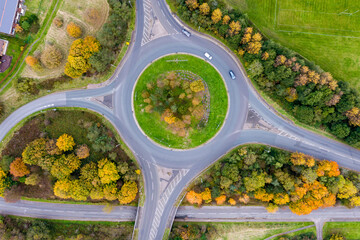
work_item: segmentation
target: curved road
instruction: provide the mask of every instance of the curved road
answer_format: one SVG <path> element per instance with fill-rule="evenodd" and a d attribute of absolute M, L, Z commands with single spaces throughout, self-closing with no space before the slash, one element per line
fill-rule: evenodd
<path fill-rule="evenodd" d="M 146 200 L 144 206 L 139 208 L 136 226 L 139 230 L 139 239 L 161 239 L 166 228 L 170 228 L 177 209 L 176 203 L 185 186 L 204 169 L 234 147 L 240 144 L 256 142 L 275 146 L 294 151 L 300 151 L 322 159 L 328 159 L 336 161 L 342 166 L 356 170 L 360 170 L 360 152 L 350 147 L 297 127 L 277 115 L 270 109 L 253 89 L 238 63 L 226 49 L 219 43 L 194 33 L 189 39 L 181 33 L 182 27 L 173 17 L 169 11 L 164 0 L 138 0 L 136 4 L 137 14 L 135 38 L 130 47 L 127 56 L 111 78 L 111 83 L 103 88 L 56 93 L 38 99 L 20 108 L 1 123 L 0 128 L 0 139 L 2 140 L 8 131 L 24 118 L 30 114 L 43 109 L 64 106 L 84 107 L 93 110 L 102 114 L 112 122 L 126 143 L 134 153 L 142 169 L 145 181 Z M 197 148 L 184 151 L 163 148 L 149 140 L 138 128 L 134 119 L 131 106 L 134 83 L 143 69 L 154 60 L 164 55 L 178 52 L 189 53 L 203 58 L 204 52 L 209 52 L 213 57 L 211 62 L 223 76 L 227 84 L 230 105 L 229 113 L 224 125 L 218 135 L 209 142 Z M 272 131 L 253 129 L 243 130 L 247 118 L 249 109 L 254 112 L 271 126 Z M 94 98 L 105 96 L 112 101 L 110 105 L 103 104 Z M 228 72 L 231 68 L 238 78 L 234 81 L 229 78 Z"/>

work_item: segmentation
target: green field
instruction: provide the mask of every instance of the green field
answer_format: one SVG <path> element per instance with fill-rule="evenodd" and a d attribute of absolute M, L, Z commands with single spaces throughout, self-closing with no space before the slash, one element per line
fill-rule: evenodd
<path fill-rule="evenodd" d="M 324 225 L 323 231 L 323 235 L 325 239 L 335 233 L 339 233 L 343 235 L 344 236 L 346 240 L 356 240 L 360 239 L 360 222 L 329 222 Z"/>
<path fill-rule="evenodd" d="M 248 14 L 250 19 L 268 37 L 277 41 L 302 55 L 332 74 L 336 79 L 347 81 L 353 86 L 360 90 L 360 1 L 354 0 L 341 1 L 333 0 L 309 0 L 305 1 L 285 0 L 225 0 L 233 7 L 239 9 Z"/>
<path fill-rule="evenodd" d="M 134 106 L 136 118 L 144 133 L 158 143 L 168 147 L 182 149 L 195 147 L 201 145 L 214 136 L 221 127 L 225 118 L 228 107 L 228 100 L 225 85 L 219 73 L 208 63 L 198 58 L 188 55 L 172 55 L 160 59 L 152 64 L 143 72 L 136 85 L 134 96 Z M 146 84 L 149 82 L 154 82 L 159 75 L 173 70 L 187 70 L 192 72 L 201 77 L 206 83 L 209 89 L 210 95 L 210 112 L 207 124 L 203 128 L 197 129 L 193 129 L 187 138 L 188 142 L 185 143 L 184 138 L 174 134 L 169 130 L 167 128 L 167 123 L 160 120 L 160 114 L 155 112 L 151 113 L 143 112 L 144 104 L 141 94 L 146 88 Z M 170 62 L 167 60 L 175 60 L 173 59 L 184 60 L 186 61 L 174 62 Z"/>

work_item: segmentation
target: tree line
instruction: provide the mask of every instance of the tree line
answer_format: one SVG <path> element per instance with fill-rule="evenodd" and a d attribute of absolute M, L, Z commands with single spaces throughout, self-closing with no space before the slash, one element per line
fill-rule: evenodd
<path fill-rule="evenodd" d="M 267 39 L 251 24 L 246 15 L 235 9 L 230 9 L 221 1 L 176 0 L 177 10 L 180 17 L 194 26 L 198 26 L 214 34 L 225 42 L 243 61 L 249 77 L 267 94 L 292 115 L 301 122 L 329 132 L 339 138 L 356 147 L 360 145 L 360 106 L 359 93 L 346 82 L 334 79 L 330 73 L 324 71 L 319 67 L 303 58 L 296 53 L 271 40 Z"/>
<path fill-rule="evenodd" d="M 291 153 L 286 151 L 266 146 L 247 146 L 240 147 L 223 159 L 217 162 L 211 169 L 198 179 L 196 185 L 186 193 L 186 200 L 191 204 L 195 204 L 200 205 L 204 203 L 221 205 L 226 204 L 232 205 L 243 204 L 248 204 L 254 202 L 265 204 L 269 212 L 277 211 L 279 206 L 289 206 L 292 212 L 300 215 L 307 214 L 316 209 L 334 206 L 338 202 L 348 207 L 360 206 L 360 175 L 356 172 L 350 171 L 346 169 L 339 169 L 337 162 L 324 160 L 320 161 L 302 153 L 295 152 Z"/>

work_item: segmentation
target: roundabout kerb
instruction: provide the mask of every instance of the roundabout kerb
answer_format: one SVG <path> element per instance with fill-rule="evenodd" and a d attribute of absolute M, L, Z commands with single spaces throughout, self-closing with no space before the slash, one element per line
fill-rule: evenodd
<path fill-rule="evenodd" d="M 222 130 L 225 124 L 229 114 L 230 105 L 230 101 L 228 87 L 224 78 L 220 71 L 211 62 L 206 59 L 199 56 L 198 55 L 185 52 L 178 52 L 174 53 L 165 54 L 154 59 L 143 68 L 140 73 L 137 77 L 132 89 L 131 98 L 131 102 L 132 116 L 135 123 L 138 129 L 140 130 L 141 134 L 145 136 L 147 140 L 148 140 L 153 144 L 161 148 L 172 151 L 181 151 L 194 150 L 200 148 L 205 145 L 211 142 Z M 185 55 L 197 58 L 198 60 L 203 61 L 211 66 L 217 73 L 222 81 L 223 85 L 225 89 L 227 101 L 226 109 L 226 113 L 221 123 L 221 125 L 213 135 L 204 142 L 198 145 L 193 147 L 183 148 L 170 147 L 157 142 L 145 133 L 140 124 L 136 116 L 135 104 L 136 92 L 136 88 L 139 81 L 143 74 L 151 65 L 164 58 L 172 56 L 176 56 L 178 55 Z M 210 109 L 209 114 L 211 110 L 211 105 L 213 101 L 211 94 L 210 95 Z M 207 81 L 201 77 L 201 78 L 206 84 L 204 85 L 209 85 Z M 176 61 L 182 59 L 173 59 Z M 197 73 L 194 74 L 198 75 Z M 177 70 L 172 70 L 175 71 Z"/>

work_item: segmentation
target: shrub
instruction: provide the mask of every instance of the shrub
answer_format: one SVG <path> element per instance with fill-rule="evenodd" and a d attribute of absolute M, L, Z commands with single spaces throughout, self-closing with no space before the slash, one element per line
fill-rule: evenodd
<path fill-rule="evenodd" d="M 41 56 L 40 58 L 41 62 L 45 67 L 49 69 L 53 69 L 57 67 L 61 64 L 63 57 L 62 53 L 59 49 L 54 46 L 47 46 L 43 52 L 42 51 Z"/>
<path fill-rule="evenodd" d="M 67 31 L 68 35 L 74 38 L 78 38 L 81 37 L 82 33 L 82 31 L 80 27 L 81 26 L 79 26 L 73 22 L 70 22 L 67 26 Z"/>
<path fill-rule="evenodd" d="M 62 21 L 64 20 L 58 17 L 57 17 L 53 20 L 53 24 L 58 28 L 62 28 L 63 27 L 63 23 L 65 23 Z"/>

